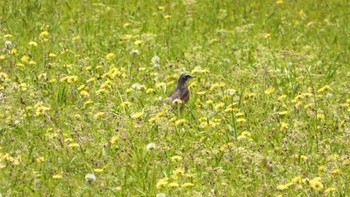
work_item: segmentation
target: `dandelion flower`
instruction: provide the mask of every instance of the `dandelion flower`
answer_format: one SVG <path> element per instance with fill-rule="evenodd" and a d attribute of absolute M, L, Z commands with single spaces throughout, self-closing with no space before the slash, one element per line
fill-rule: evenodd
<path fill-rule="evenodd" d="M 182 183 L 181 187 L 190 187 L 194 186 L 194 184 L 189 182 L 187 182 L 183 184 Z"/>
<path fill-rule="evenodd" d="M 154 143 L 149 143 L 148 145 L 147 143 L 146 150 L 148 150 L 149 151 L 157 148 L 156 144 Z"/>
<path fill-rule="evenodd" d="M 331 187 L 333 188 L 327 188 L 325 191 L 325 193 L 330 193 L 338 190 L 336 189 L 338 188 Z"/>
<path fill-rule="evenodd" d="M 310 186 L 314 189 L 318 191 L 323 189 L 324 186 L 323 185 L 321 181 L 321 178 L 320 177 L 316 177 L 312 179 L 309 181 Z"/>
<path fill-rule="evenodd" d="M 142 117 L 144 113 L 142 112 L 137 112 L 132 115 L 130 116 L 134 119 L 138 119 Z"/>
<path fill-rule="evenodd" d="M 54 176 L 51 178 L 56 179 L 62 179 L 63 178 L 62 174 L 59 173 L 59 174 L 52 175 Z"/>
<path fill-rule="evenodd" d="M 182 160 L 182 157 L 180 156 L 175 156 L 171 157 L 171 160 L 174 162 L 178 162 Z"/>
<path fill-rule="evenodd" d="M 119 139 L 119 136 L 113 136 L 110 141 L 111 145 L 112 144 L 116 143 Z"/>
<path fill-rule="evenodd" d="M 87 182 L 91 182 L 96 181 L 96 176 L 93 174 L 89 173 L 85 175 L 85 179 Z"/>
<path fill-rule="evenodd" d="M 165 187 L 168 183 L 168 178 L 165 178 L 161 179 L 157 182 L 156 187 L 158 189 Z"/>
<path fill-rule="evenodd" d="M 269 87 L 269 88 L 265 90 L 265 94 L 269 95 L 275 92 L 275 88 L 271 87 Z"/>

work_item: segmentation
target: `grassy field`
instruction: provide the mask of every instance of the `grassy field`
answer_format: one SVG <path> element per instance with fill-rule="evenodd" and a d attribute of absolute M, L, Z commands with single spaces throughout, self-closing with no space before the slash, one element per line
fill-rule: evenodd
<path fill-rule="evenodd" d="M 0 1 L 0 196 L 225 196 L 348 196 L 350 192 L 350 64 L 350 2 L 345 0 L 276 1 L 210 0 L 157 1 L 121 0 L 110 1 L 19 0 L 17 1 Z M 177 78 L 182 73 L 194 74 L 196 78 L 189 81 L 191 99 L 186 105 L 173 109 L 165 100 L 175 86 Z"/>

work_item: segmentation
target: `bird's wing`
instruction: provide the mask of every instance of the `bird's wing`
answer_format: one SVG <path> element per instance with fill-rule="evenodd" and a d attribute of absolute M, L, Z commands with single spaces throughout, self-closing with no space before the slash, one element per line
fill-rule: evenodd
<path fill-rule="evenodd" d="M 171 102 L 175 99 L 179 99 L 181 95 L 180 94 L 180 90 L 177 88 L 175 88 L 171 93 L 169 96 L 170 102 Z"/>
<path fill-rule="evenodd" d="M 183 90 L 180 98 L 182 101 L 182 102 L 186 103 L 189 99 L 190 93 L 189 95 L 189 91 L 187 88 Z"/>

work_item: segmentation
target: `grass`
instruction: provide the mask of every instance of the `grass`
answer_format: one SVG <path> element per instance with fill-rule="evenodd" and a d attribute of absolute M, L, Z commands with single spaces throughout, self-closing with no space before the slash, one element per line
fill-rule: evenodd
<path fill-rule="evenodd" d="M 229 1 L 195 0 L 171 1 L 78 1 L 19 1 L 0 1 L 0 36 L 2 40 L 0 58 L 0 193 L 4 196 L 160 196 L 268 196 L 345 196 L 350 193 L 349 126 L 350 101 L 349 66 L 349 1 Z M 174 110 L 165 100 L 176 84 L 177 77 L 183 73 L 190 73 L 196 76 L 189 84 L 191 95 L 189 103 Z"/>

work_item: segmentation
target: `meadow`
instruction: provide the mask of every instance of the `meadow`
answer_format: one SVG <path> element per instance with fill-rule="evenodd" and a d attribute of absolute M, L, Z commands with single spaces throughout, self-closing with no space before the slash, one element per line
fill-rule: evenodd
<path fill-rule="evenodd" d="M 98 1 L 94 0 L 69 1 L 59 0 L 0 1 L 0 196 L 259 196 L 348 196 L 350 192 L 350 80 L 350 2 L 345 0 L 324 1 L 320 0 L 301 1 L 271 0 L 264 1 L 242 0 L 159 0 L 117 0 Z M 196 75 L 188 83 L 191 94 L 188 104 L 172 108 L 166 100 L 181 73 Z"/>

